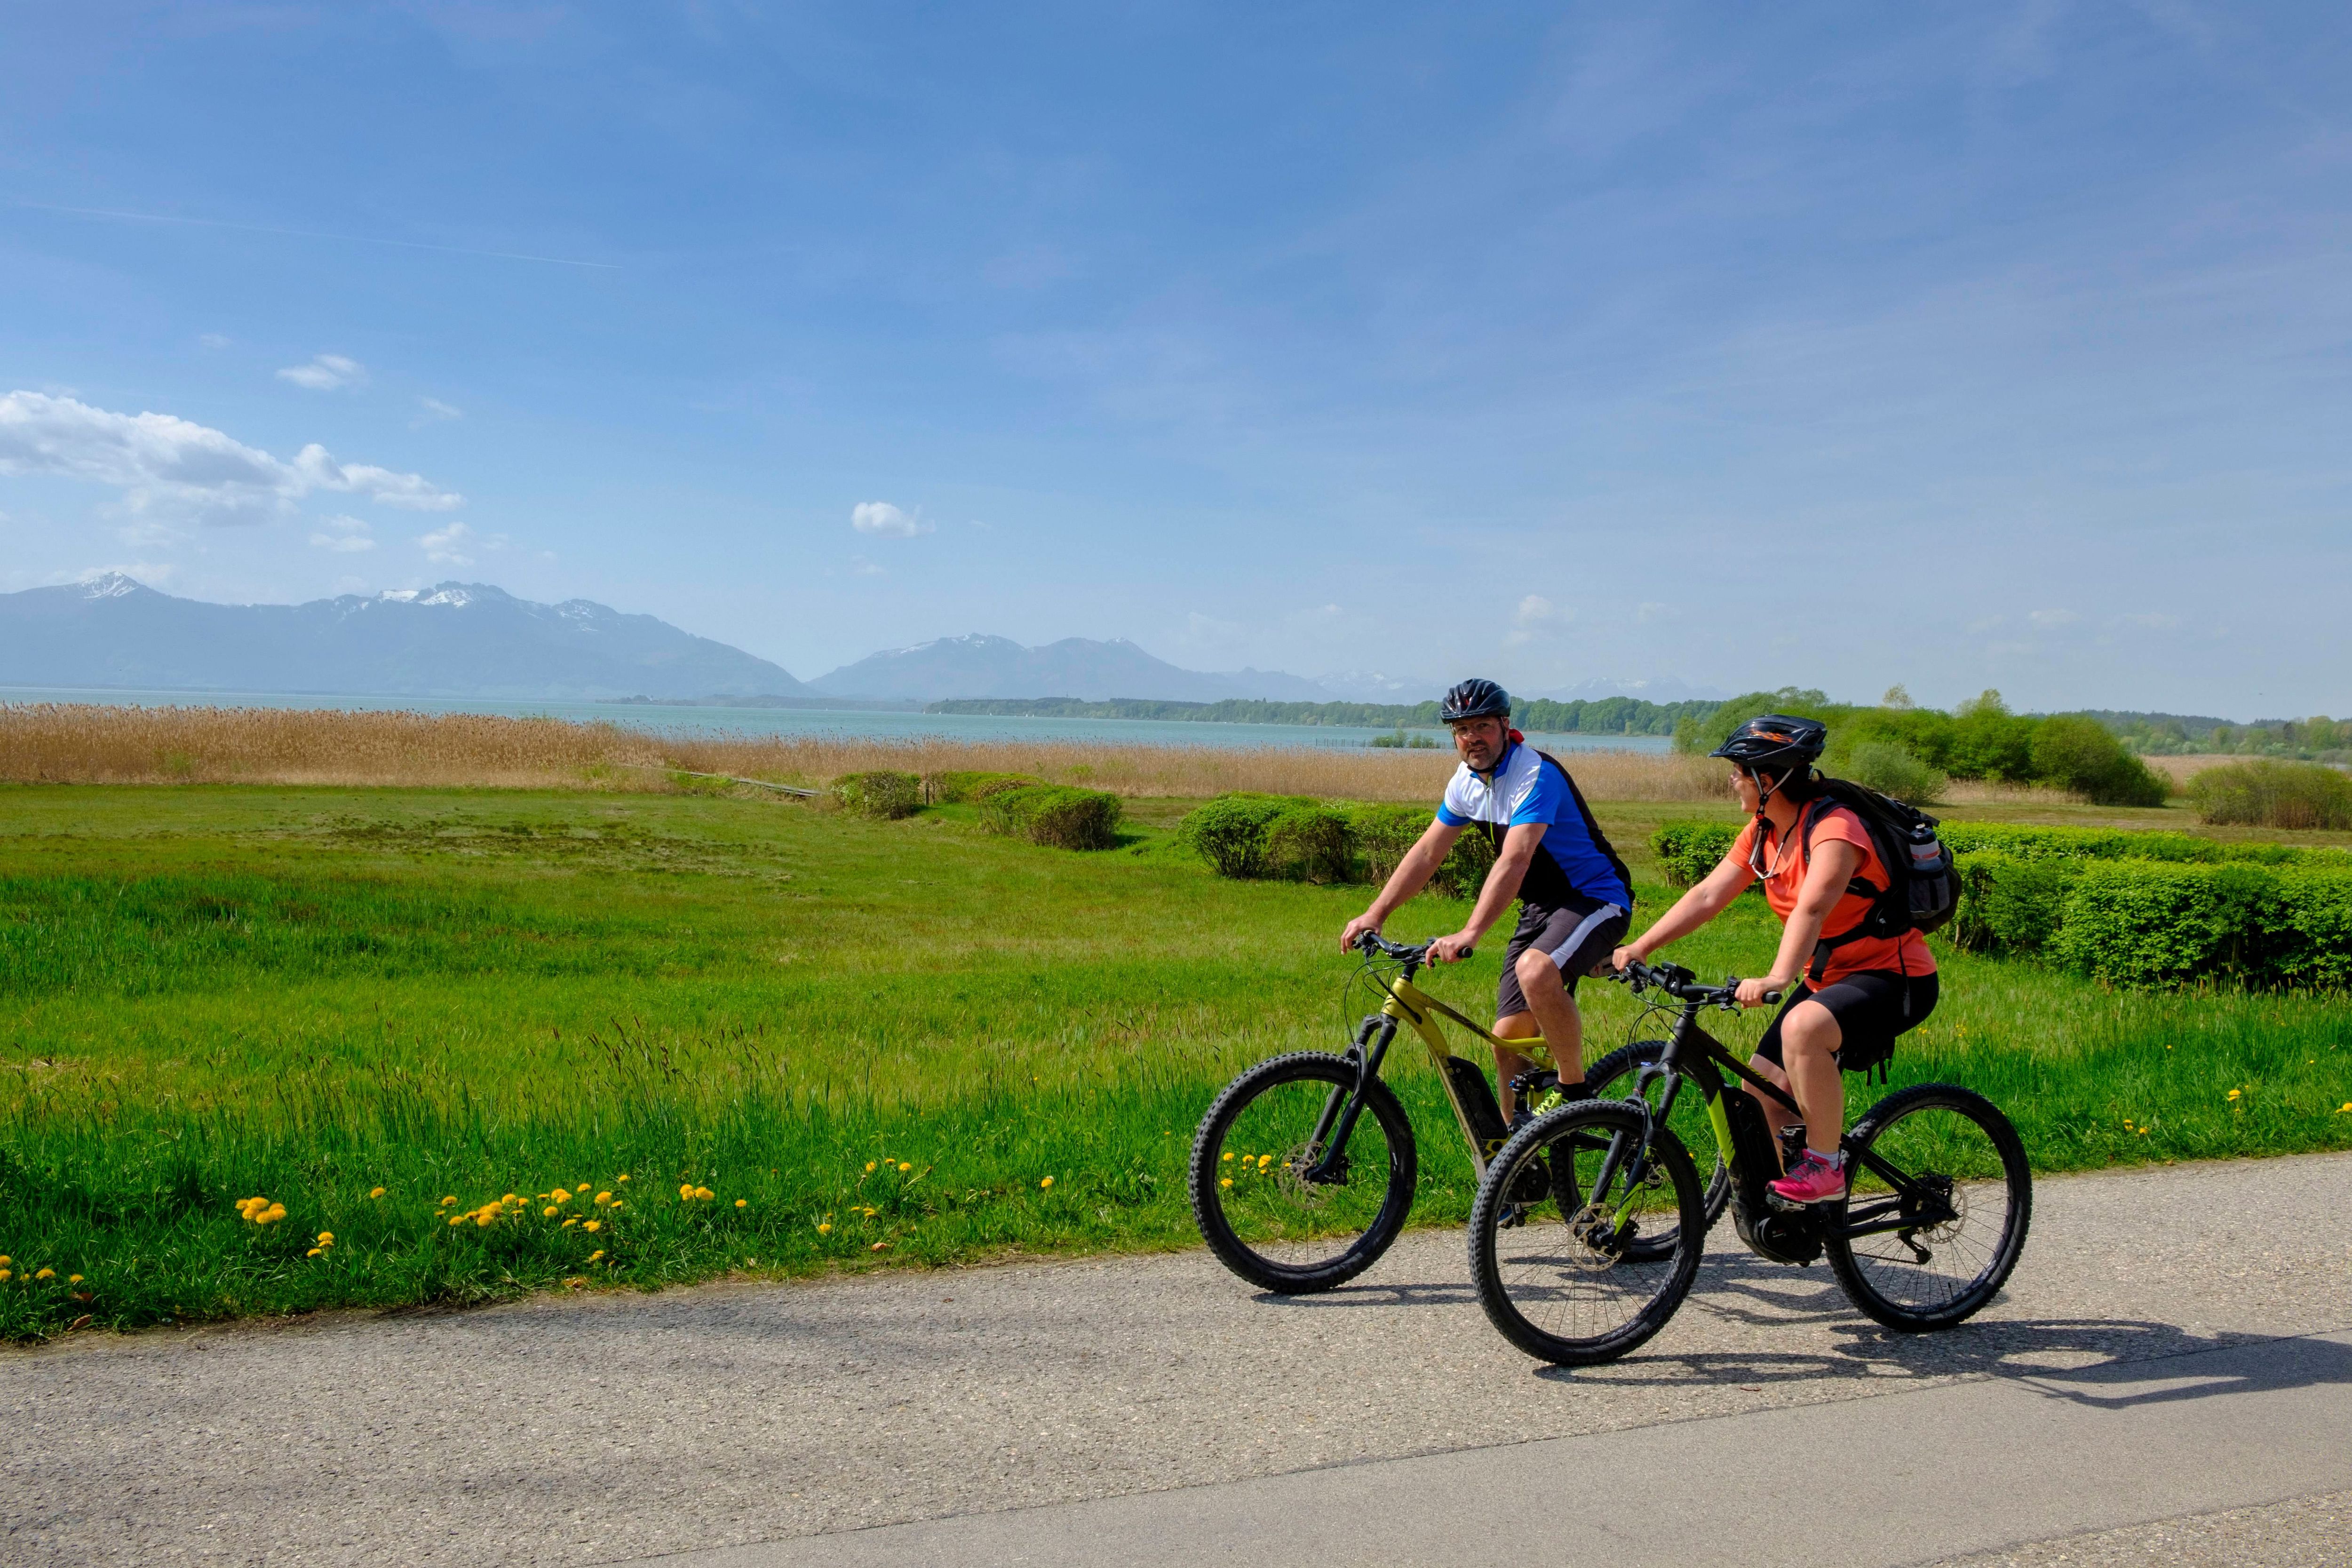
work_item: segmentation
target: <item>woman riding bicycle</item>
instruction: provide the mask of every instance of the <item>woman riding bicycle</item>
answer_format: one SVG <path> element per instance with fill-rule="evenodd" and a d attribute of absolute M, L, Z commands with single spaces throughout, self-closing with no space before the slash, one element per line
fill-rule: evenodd
<path fill-rule="evenodd" d="M 1753 1069 L 1792 1095 L 1802 1115 L 1806 1155 L 1770 1185 L 1786 1201 L 1813 1204 L 1844 1197 L 1848 1180 L 1839 1145 L 1845 1121 L 1842 1069 L 1863 1070 L 1890 1055 L 1895 1037 L 1921 1024 L 1937 1005 L 1938 984 L 1934 959 L 1916 930 L 1891 937 L 1864 936 L 1861 929 L 1890 876 L 1858 815 L 1819 795 L 1812 766 L 1826 743 L 1826 728 L 1810 720 L 1767 714 L 1746 721 L 1712 755 L 1733 763 L 1735 792 L 1752 818 L 1721 863 L 1640 937 L 1614 952 L 1618 970 L 1706 924 L 1758 879 L 1785 930 L 1770 974 L 1741 983 L 1737 995 L 1743 1005 L 1761 1006 L 1771 991 L 1790 993 L 1750 1061 Z M 1758 1093 L 1755 1097 L 1776 1123 L 1786 1116 L 1785 1108 Z"/>

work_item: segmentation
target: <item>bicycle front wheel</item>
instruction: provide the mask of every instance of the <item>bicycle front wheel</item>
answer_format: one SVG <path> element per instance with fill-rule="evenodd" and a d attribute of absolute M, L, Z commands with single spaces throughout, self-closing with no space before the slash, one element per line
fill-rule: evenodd
<path fill-rule="evenodd" d="M 1880 1100 L 1843 1141 L 1853 1182 L 1842 1218 L 1823 1227 L 1828 1261 L 1853 1304 L 1884 1325 L 1905 1331 L 1929 1331 L 1957 1325 L 1987 1305 L 2008 1279 L 2021 1252 L 2031 1218 L 2032 1180 L 2021 1142 L 2005 1115 L 1980 1095 L 1951 1084 L 1927 1084 L 1906 1089 Z"/>
<path fill-rule="evenodd" d="M 1236 1275 L 1268 1290 L 1287 1294 L 1328 1290 L 1359 1275 L 1388 1248 L 1405 1224 L 1417 1180 L 1417 1156 L 1409 1121 L 1391 1090 L 1376 1078 L 1363 1083 L 1360 1111 L 1339 1142 L 1340 1122 L 1359 1083 L 1355 1061 L 1322 1052 L 1302 1052 L 1270 1059 L 1241 1074 L 1213 1102 L 1196 1133 L 1189 1173 L 1190 1196 L 1200 1231 L 1213 1251 Z"/>
<path fill-rule="evenodd" d="M 1662 1060 L 1668 1045 L 1664 1040 L 1646 1040 L 1622 1046 L 1586 1068 L 1586 1080 L 1593 1099 L 1628 1099 L 1637 1092 L 1640 1071 Z M 1685 1074 L 1668 1123 L 1688 1152 L 1714 1149 L 1717 1142 L 1704 1092 L 1696 1079 Z M 1730 1180 L 1721 1152 L 1717 1150 L 1703 1179 L 1705 1224 L 1709 1229 L 1720 1219 L 1728 1201 Z M 1642 1244 L 1662 1255 L 1672 1247 L 1674 1237 L 1654 1230 L 1645 1233 Z M 1647 1094 L 1654 1111 L 1664 1098 L 1667 1080 L 1654 1081 Z M 1694 1164 L 1705 1155 L 1695 1154 Z"/>
<path fill-rule="evenodd" d="M 1706 1231 L 1701 1183 L 1686 1150 L 1669 1129 L 1654 1127 L 1647 1152 L 1641 1147 L 1645 1118 L 1628 1102 L 1587 1100 L 1560 1107 L 1522 1128 L 1496 1154 L 1481 1184 L 1469 1225 L 1470 1266 L 1481 1304 L 1498 1331 L 1528 1354 L 1559 1364 L 1591 1364 L 1622 1357 L 1658 1332 L 1680 1305 L 1695 1278 Z M 1669 1237 L 1663 1249 L 1647 1244 L 1647 1237 Z"/>

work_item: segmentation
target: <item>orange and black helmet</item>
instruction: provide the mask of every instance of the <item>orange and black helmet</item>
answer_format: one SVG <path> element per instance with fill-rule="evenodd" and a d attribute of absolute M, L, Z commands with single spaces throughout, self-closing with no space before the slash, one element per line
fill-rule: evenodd
<path fill-rule="evenodd" d="M 1726 742 L 1709 755 L 1730 760 L 1738 766 L 1750 771 L 1762 764 L 1778 775 L 1799 772 L 1811 766 L 1822 753 L 1828 734 L 1825 726 L 1813 720 L 1773 714 L 1753 717 L 1738 726 Z"/>

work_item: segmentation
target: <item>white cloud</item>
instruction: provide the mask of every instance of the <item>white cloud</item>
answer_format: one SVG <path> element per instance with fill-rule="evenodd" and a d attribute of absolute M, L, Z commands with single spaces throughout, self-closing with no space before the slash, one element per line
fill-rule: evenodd
<path fill-rule="evenodd" d="M 474 565 L 474 558 L 463 551 L 475 543 L 471 531 L 461 521 L 453 521 L 445 528 L 428 532 L 419 537 L 417 542 L 424 549 L 428 560 L 436 563 L 466 566 Z"/>
<path fill-rule="evenodd" d="M 254 521 L 287 514 L 302 496 L 320 490 L 357 495 L 389 505 L 444 511 L 462 505 L 464 497 L 434 485 L 420 476 L 369 465 L 339 463 L 319 445 L 306 446 L 289 464 L 215 429 L 168 415 L 145 412 L 133 416 L 100 409 L 66 397 L 19 390 L 0 397 L 0 477 L 63 477 L 117 488 L 133 515 L 162 511 L 221 522 Z"/>
<path fill-rule="evenodd" d="M 421 396 L 416 400 L 423 412 L 422 420 L 457 420 L 464 417 L 461 410 L 439 399 L 428 396 Z"/>
<path fill-rule="evenodd" d="M 857 502 L 853 508 L 852 525 L 856 531 L 880 537 L 909 538 L 934 531 L 934 525 L 920 517 L 919 510 L 910 514 L 887 501 Z"/>
<path fill-rule="evenodd" d="M 367 382 L 367 372 L 360 363 L 342 355 L 321 353 L 306 364 L 282 368 L 276 373 L 278 378 L 309 390 L 330 391 L 362 385 Z"/>
<path fill-rule="evenodd" d="M 2027 618 L 2037 629 L 2049 630 L 2074 623 L 2082 618 L 2077 613 L 2067 609 L 2052 608 L 2032 611 Z"/>
<path fill-rule="evenodd" d="M 200 345 L 207 349 L 217 350 L 229 346 L 233 341 L 226 335 L 215 332 L 206 332 L 200 335 L 198 341 Z"/>
<path fill-rule="evenodd" d="M 1536 624 L 1549 618 L 1555 610 L 1551 601 L 1542 595 L 1531 594 L 1522 599 L 1517 609 L 1517 619 L 1523 624 Z"/>
<path fill-rule="evenodd" d="M 310 535 L 310 545 L 340 552 L 360 552 L 374 549 L 376 542 L 372 537 L 370 525 L 363 520 L 347 515 L 333 515 L 320 520 L 322 531 Z"/>

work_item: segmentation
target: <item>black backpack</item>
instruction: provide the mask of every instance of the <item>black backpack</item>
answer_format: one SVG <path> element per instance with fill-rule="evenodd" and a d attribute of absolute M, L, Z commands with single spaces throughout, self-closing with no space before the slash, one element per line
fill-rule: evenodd
<path fill-rule="evenodd" d="M 1932 932 L 1948 923 L 1954 913 L 1960 887 L 1952 855 L 1937 835 L 1937 820 L 1907 805 L 1850 781 L 1823 777 L 1816 781 L 1817 795 L 1805 805 L 1801 830 L 1802 854 L 1809 864 L 1811 836 L 1821 814 L 1833 805 L 1852 809 L 1866 827 L 1880 862 L 1889 869 L 1890 885 L 1881 889 L 1857 876 L 1849 885 L 1848 892 L 1868 895 L 1874 900 L 1869 912 L 1850 931 L 1818 943 L 1811 970 L 1818 979 L 1832 950 L 1861 938 L 1891 938 L 1911 931 Z"/>

